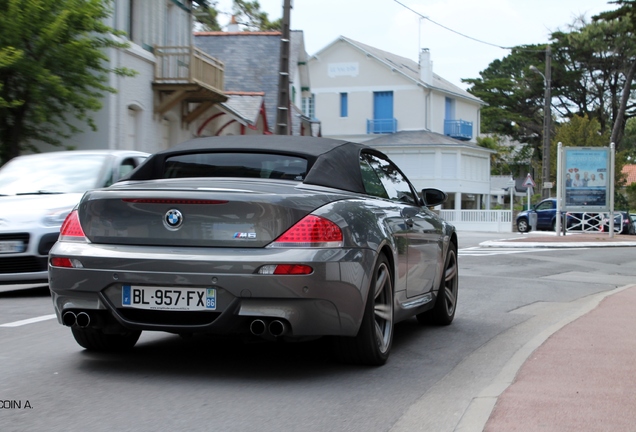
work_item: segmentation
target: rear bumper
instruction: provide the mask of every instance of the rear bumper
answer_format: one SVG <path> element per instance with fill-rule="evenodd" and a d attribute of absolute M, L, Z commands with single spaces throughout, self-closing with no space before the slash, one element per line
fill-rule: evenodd
<path fill-rule="evenodd" d="M 66 257 L 79 259 L 84 268 L 69 268 L 49 267 L 49 283 L 58 320 L 62 323 L 62 314 L 66 311 L 105 311 L 107 318 L 128 329 L 178 332 L 232 333 L 248 331 L 249 323 L 255 319 L 284 321 L 288 327 L 290 336 L 355 335 L 360 325 L 376 255 L 375 251 L 367 249 L 226 249 L 101 246 L 91 244 L 62 242 L 55 244 L 50 257 Z M 200 288 L 214 288 L 216 292 L 216 309 L 212 311 L 156 311 L 131 308 L 122 306 L 122 289 L 123 285 L 164 287 L 173 289 Z M 308 275 L 260 275 L 257 270 L 264 264 L 279 264 L 294 263 L 310 265 L 314 271 Z"/>

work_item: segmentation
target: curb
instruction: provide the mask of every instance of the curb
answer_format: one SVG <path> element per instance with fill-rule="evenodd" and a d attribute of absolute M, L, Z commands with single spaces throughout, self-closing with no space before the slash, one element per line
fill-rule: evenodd
<path fill-rule="evenodd" d="M 496 240 L 492 241 L 486 241 L 479 244 L 480 247 L 505 248 L 581 248 L 604 247 L 636 247 L 636 242 L 555 242 L 551 241 L 545 242 L 520 242 L 513 240 Z"/>

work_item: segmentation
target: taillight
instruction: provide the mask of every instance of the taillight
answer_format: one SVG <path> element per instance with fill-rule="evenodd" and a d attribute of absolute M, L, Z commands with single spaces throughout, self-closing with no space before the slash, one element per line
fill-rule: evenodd
<path fill-rule="evenodd" d="M 313 268 L 307 265 L 299 264 L 281 264 L 275 265 L 266 265 L 261 267 L 258 272 L 259 274 L 268 275 L 305 275 L 313 273 Z"/>
<path fill-rule="evenodd" d="M 59 267 L 72 268 L 73 266 L 71 261 L 69 258 L 57 257 L 52 257 L 50 260 L 50 264 L 54 267 Z"/>
<path fill-rule="evenodd" d="M 63 223 L 61 227 L 59 241 L 70 241 L 83 242 L 87 241 L 86 237 L 80 224 L 77 210 L 73 210 L 66 218 Z"/>
<path fill-rule="evenodd" d="M 333 222 L 324 218 L 312 215 L 308 215 L 298 222 L 267 247 L 291 248 L 289 247 L 303 248 L 326 247 L 342 247 L 343 243 L 343 236 L 340 227 Z"/>
<path fill-rule="evenodd" d="M 50 262 L 51 267 L 73 268 L 83 268 L 83 264 L 78 259 L 65 257 L 51 257 Z"/>

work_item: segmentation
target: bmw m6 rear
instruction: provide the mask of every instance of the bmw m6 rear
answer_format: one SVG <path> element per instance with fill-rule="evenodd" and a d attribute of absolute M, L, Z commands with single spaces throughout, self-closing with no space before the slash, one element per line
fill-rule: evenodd
<path fill-rule="evenodd" d="M 330 335 L 355 341 L 365 321 L 381 320 L 380 333 L 366 338 L 369 342 L 385 344 L 368 355 L 361 351 L 348 356 L 361 363 L 382 364 L 387 358 L 392 336 L 393 322 L 407 315 L 394 310 L 394 303 L 403 296 L 407 306 L 405 280 L 396 273 L 403 251 L 397 225 L 406 218 L 403 203 L 372 196 L 355 188 L 360 182 L 361 146 L 330 140 L 277 137 L 266 141 L 235 137 L 192 142 L 152 156 L 128 178 L 108 188 L 87 192 L 62 227 L 60 237 L 49 255 L 49 281 L 59 322 L 70 327 L 78 343 L 87 349 L 108 350 L 132 347 L 144 329 L 184 334 L 198 333 L 241 334 L 270 338 L 297 339 Z M 410 315 L 432 309 L 444 272 L 444 257 L 454 236 L 453 228 L 423 209 L 433 232 L 419 259 L 431 259 L 419 274 L 428 277 L 425 292 L 419 293 L 410 309 Z M 336 168 L 345 159 L 358 173 L 325 172 L 327 162 Z"/>

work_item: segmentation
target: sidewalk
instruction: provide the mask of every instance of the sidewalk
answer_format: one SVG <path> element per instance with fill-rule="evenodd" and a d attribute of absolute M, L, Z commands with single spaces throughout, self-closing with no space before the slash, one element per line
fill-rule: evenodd
<path fill-rule="evenodd" d="M 519 370 L 512 384 L 500 394 L 483 430 L 487 432 L 549 432 L 587 431 L 636 432 L 636 276 L 634 284 L 620 289 L 604 298 L 596 307 L 554 333 L 530 355 Z M 581 233 L 558 236 L 549 232 L 535 232 L 506 239 L 481 243 L 481 247 L 547 247 L 551 248 L 636 247 L 636 236 L 616 235 L 611 239 L 607 233 Z"/>
<path fill-rule="evenodd" d="M 607 297 L 594 309 L 556 332 L 534 351 L 520 369 L 514 381 L 498 398 L 495 406 L 484 428 L 485 432 L 510 432 L 514 431 L 533 432 L 601 431 L 622 432 L 636 431 L 636 317 L 636 284 Z"/>

